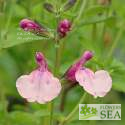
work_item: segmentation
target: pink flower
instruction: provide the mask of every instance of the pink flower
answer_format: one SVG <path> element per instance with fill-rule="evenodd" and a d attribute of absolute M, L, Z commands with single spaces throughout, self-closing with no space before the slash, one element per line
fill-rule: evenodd
<path fill-rule="evenodd" d="M 59 94 L 61 90 L 61 85 L 58 79 L 55 77 L 53 75 L 49 70 L 48 72 L 48 67 L 45 59 L 42 53 L 38 52 L 37 54 L 36 52 L 36 60 L 39 66 L 36 70 L 32 71 L 29 75 L 23 75 L 17 79 L 16 84 L 17 89 L 19 93 L 23 98 L 27 99 L 27 101 L 32 102 L 37 102 L 41 104 L 47 103 L 48 102 L 52 100 L 59 95 Z"/>
<path fill-rule="evenodd" d="M 25 31 L 31 32 L 37 35 L 42 36 L 49 36 L 49 32 L 42 26 L 36 22 L 33 21 L 28 19 L 24 19 L 20 21 L 20 27 Z"/>
<path fill-rule="evenodd" d="M 57 31 L 58 31 L 60 37 L 65 37 L 67 34 L 71 29 L 71 22 L 69 20 L 65 19 L 63 20 L 59 23 Z"/>
<path fill-rule="evenodd" d="M 87 68 L 83 68 L 83 69 L 78 70 L 75 75 L 76 79 L 79 83 L 87 92 L 95 97 L 103 97 L 111 90 L 112 84 L 112 79 L 107 71 L 103 70 L 96 71 L 95 73 L 91 70 Z"/>
<path fill-rule="evenodd" d="M 93 53 L 90 51 L 85 51 L 80 59 L 74 64 L 70 67 L 64 75 L 66 79 L 74 83 L 75 82 L 76 82 L 75 74 L 76 72 L 77 71 L 83 67 L 83 65 L 93 57 Z"/>

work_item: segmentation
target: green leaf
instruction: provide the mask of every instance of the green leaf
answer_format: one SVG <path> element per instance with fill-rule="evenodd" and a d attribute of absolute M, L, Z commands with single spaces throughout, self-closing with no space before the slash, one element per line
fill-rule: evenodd
<path fill-rule="evenodd" d="M 5 40 L 2 40 L 2 42 L 0 42 L 0 49 L 11 47 L 16 46 L 14 45 L 19 45 L 25 43 L 33 42 L 37 42 L 48 39 L 50 38 L 46 38 L 34 35 L 33 34 L 29 32 L 25 32 L 22 30 L 18 29 L 14 29 L 14 30 L 9 31 L 6 33 L 7 32 L 3 32 L 3 36 Z"/>
<path fill-rule="evenodd" d="M 105 6 L 93 6 L 95 7 L 91 7 L 86 10 L 84 14 L 86 16 L 91 16 L 104 13 L 108 8 Z"/>
<path fill-rule="evenodd" d="M 50 115 L 50 112 L 47 110 L 44 109 L 42 110 L 37 111 L 33 114 L 37 117 L 46 117 Z"/>
<path fill-rule="evenodd" d="M 19 125 L 27 125 L 25 124 L 29 125 L 33 125 L 38 124 L 39 120 L 37 119 L 36 118 L 34 114 L 25 112 L 17 111 L 13 111 L 15 112 L 11 112 L 8 116 L 10 124 L 11 123 Z"/>
<path fill-rule="evenodd" d="M 106 17 L 104 13 L 106 12 L 108 8 L 104 6 L 96 6 L 92 7 L 88 9 L 85 11 L 83 19 L 85 19 L 79 24 L 80 28 L 82 25 L 86 25 L 98 23 L 106 22 L 107 25 L 111 26 L 111 24 L 115 24 L 116 20 L 116 16 L 115 15 L 111 15 L 107 17 Z"/>
<path fill-rule="evenodd" d="M 114 74 L 113 79 L 113 89 L 114 89 L 121 92 L 125 92 L 125 76 L 121 77 L 118 78 L 117 74 L 116 77 Z"/>
<path fill-rule="evenodd" d="M 109 66 L 109 70 L 111 73 L 111 74 L 113 81 L 113 89 L 114 89 L 121 92 L 125 92 L 125 67 L 124 63 L 121 62 L 115 59 L 111 61 L 110 60 L 109 65 L 108 63 L 106 67 Z"/>
<path fill-rule="evenodd" d="M 98 17 L 93 17 L 86 19 L 78 25 L 80 27 L 84 25 L 88 25 L 93 24 L 105 22 L 110 25 L 111 21 L 113 24 L 116 19 L 116 17 L 114 16 L 107 17 L 101 16 L 96 16 Z"/>

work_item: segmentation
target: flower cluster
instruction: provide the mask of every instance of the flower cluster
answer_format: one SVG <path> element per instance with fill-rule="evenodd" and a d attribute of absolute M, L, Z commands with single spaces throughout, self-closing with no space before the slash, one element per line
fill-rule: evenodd
<path fill-rule="evenodd" d="M 48 102 L 52 100 L 59 95 L 59 94 L 61 90 L 61 84 L 58 78 L 54 77 L 52 73 L 49 71 L 47 63 L 43 54 L 39 52 L 37 52 L 36 55 L 36 61 L 38 65 L 38 68 L 33 71 L 28 75 L 23 75 L 18 78 L 16 82 L 16 86 L 19 93 L 22 97 L 26 99 L 30 102 L 37 102 L 43 104 Z M 112 86 L 112 80 L 108 72 L 103 70 L 96 71 L 95 73 L 90 69 L 83 67 L 84 64 L 93 57 L 93 53 L 90 51 L 85 51 L 82 56 L 76 63 L 71 66 L 65 74 L 65 78 L 70 81 L 74 83 L 74 82 L 78 82 L 80 86 L 82 86 L 84 89 L 86 91 L 95 97 L 102 97 L 106 95 L 110 90 Z"/>
<path fill-rule="evenodd" d="M 32 71 L 30 74 L 21 76 L 17 79 L 16 84 L 17 89 L 20 95 L 28 101 L 31 102 L 37 102 L 41 104 L 47 103 L 48 102 L 56 98 L 60 93 L 62 88 L 61 85 L 61 80 L 54 76 L 50 70 L 49 70 L 47 62 L 44 56 L 41 52 L 37 52 L 35 57 L 38 68 Z M 90 51 L 85 51 L 79 59 L 73 64 L 70 67 L 63 76 L 63 77 L 69 84 L 67 85 L 76 85 L 76 83 L 83 87 L 84 90 L 88 93 L 95 97 L 103 97 L 111 90 L 112 84 L 112 79 L 110 75 L 107 71 L 103 70 L 93 71 L 85 66 L 85 64 L 93 58 L 94 54 Z M 59 40 L 67 36 L 72 27 L 72 22 L 67 19 L 63 19 L 59 21 L 53 33 L 49 31 L 44 27 L 37 22 L 32 20 L 26 19 L 22 19 L 20 22 L 20 26 L 24 31 L 31 32 L 39 36 L 52 38 L 56 43 L 57 45 Z M 58 17 L 61 11 L 66 11 L 73 7 L 75 4 L 77 0 L 68 0 L 61 9 L 56 9 L 55 6 L 49 3 L 44 3 L 44 8 L 49 12 L 56 15 Z M 99 0 L 98 2 L 101 4 L 106 4 L 110 2 L 112 0 Z"/>
<path fill-rule="evenodd" d="M 47 29 L 40 24 L 32 20 L 26 19 L 22 19 L 20 22 L 20 27 L 25 31 L 31 32 L 39 36 L 46 37 L 51 37 L 54 35 L 52 34 L 48 31 L 47 30 Z M 60 21 L 57 28 L 57 32 L 60 38 L 62 38 L 66 36 L 67 34 L 71 29 L 71 22 L 69 20 L 65 19 L 61 21 Z"/>

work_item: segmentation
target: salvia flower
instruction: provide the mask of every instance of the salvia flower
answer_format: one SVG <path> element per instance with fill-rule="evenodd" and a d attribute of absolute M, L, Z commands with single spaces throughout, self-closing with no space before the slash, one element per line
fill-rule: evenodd
<path fill-rule="evenodd" d="M 78 70 L 75 75 L 76 79 L 79 83 L 84 89 L 86 91 L 90 94 L 94 96 L 95 97 L 103 97 L 111 90 L 112 84 L 112 79 L 108 72 L 104 70 L 100 70 L 95 72 L 95 73 L 91 70 L 87 68 L 81 68 L 83 69 Z"/>
<path fill-rule="evenodd" d="M 66 36 L 67 34 L 71 29 L 71 22 L 69 20 L 65 19 L 61 21 L 60 20 L 57 31 L 60 37 L 62 38 Z"/>
<path fill-rule="evenodd" d="M 20 21 L 20 26 L 24 31 L 31 32 L 39 36 L 49 37 L 50 35 L 50 33 L 46 30 L 48 29 L 46 29 L 42 26 L 36 22 L 28 19 L 24 19 Z"/>
<path fill-rule="evenodd" d="M 93 57 L 93 53 L 90 51 L 85 51 L 82 56 L 76 63 L 72 65 L 64 75 L 66 79 L 74 83 L 75 81 L 76 83 L 75 73 L 83 67 L 83 65 Z"/>
<path fill-rule="evenodd" d="M 55 77 L 53 75 L 48 69 L 48 66 L 43 54 L 39 52 L 37 52 L 36 55 L 36 61 L 38 65 L 38 68 L 30 73 L 29 75 L 23 75 L 18 78 L 16 82 L 16 86 L 18 91 L 20 95 L 28 101 L 31 102 L 37 102 L 41 104 L 47 103 L 48 102 L 52 100 L 59 95 L 59 94 L 61 90 L 61 84 L 59 80 Z"/>

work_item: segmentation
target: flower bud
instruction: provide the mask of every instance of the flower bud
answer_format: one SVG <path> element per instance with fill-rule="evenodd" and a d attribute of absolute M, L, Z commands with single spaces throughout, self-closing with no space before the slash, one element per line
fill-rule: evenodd
<path fill-rule="evenodd" d="M 60 37 L 62 38 L 66 36 L 67 34 L 71 29 L 71 22 L 69 20 L 65 19 L 63 20 L 59 23 L 57 31 L 58 31 Z"/>
<path fill-rule="evenodd" d="M 90 51 L 85 51 L 82 58 L 81 59 L 88 61 L 89 60 L 93 57 L 93 53 Z"/>
<path fill-rule="evenodd" d="M 66 11 L 70 9 L 70 8 L 74 6 L 77 0 L 68 0 L 68 1 L 64 6 L 64 11 Z"/>
<path fill-rule="evenodd" d="M 38 64 L 41 70 L 44 70 L 48 68 L 47 63 L 44 56 L 41 52 L 36 52 L 36 56 L 35 56 L 37 64 Z"/>
<path fill-rule="evenodd" d="M 44 3 L 43 7 L 49 12 L 52 13 L 56 12 L 55 11 L 55 10 L 52 4 L 48 3 Z"/>
<path fill-rule="evenodd" d="M 39 36 L 49 37 L 50 35 L 48 31 L 43 27 L 39 24 L 31 20 L 27 19 L 23 19 L 22 21 L 21 19 L 20 26 L 24 31 L 31 32 Z"/>

